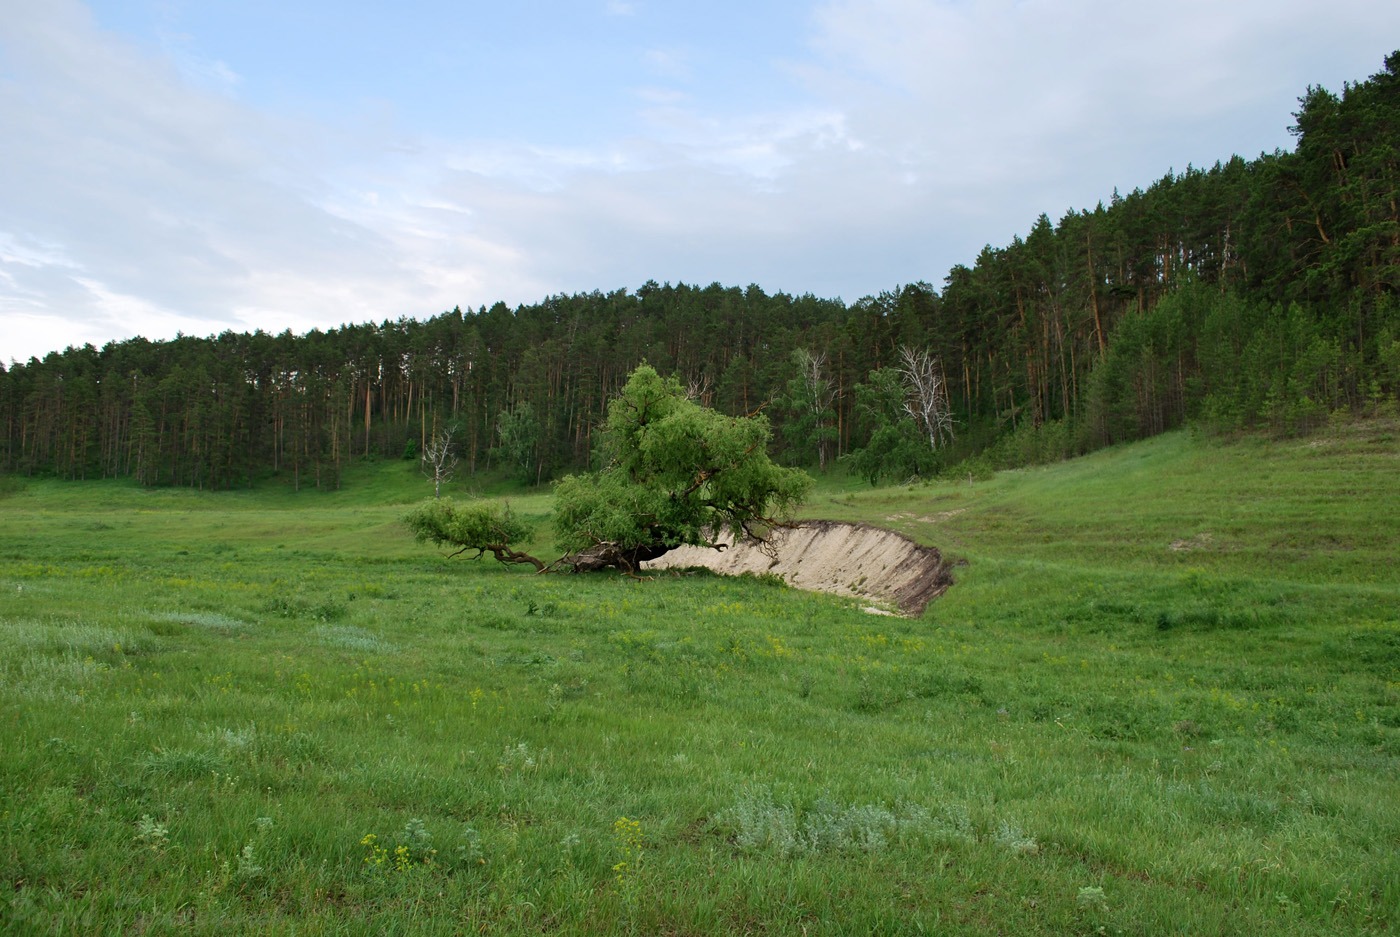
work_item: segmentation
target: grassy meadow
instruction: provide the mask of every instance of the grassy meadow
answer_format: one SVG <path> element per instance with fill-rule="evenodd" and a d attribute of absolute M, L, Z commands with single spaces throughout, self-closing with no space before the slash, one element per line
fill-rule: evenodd
<path fill-rule="evenodd" d="M 871 934 L 1382 934 L 1400 925 L 1400 420 L 1345 421 L 1306 439 L 1203 439 L 1181 432 L 1054 466 L 925 486 L 872 489 L 853 479 L 824 480 L 806 513 L 895 527 L 964 561 L 956 585 L 918 620 L 871 616 L 853 601 L 698 573 L 643 582 L 611 575 L 550 576 L 442 555 L 412 542 L 397 518 L 432 489 L 409 462 L 356 465 L 338 493 L 294 492 L 277 484 L 224 494 L 0 477 L 0 932 L 18 934 Z M 511 504 L 546 527 L 548 495 L 524 491 Z"/>

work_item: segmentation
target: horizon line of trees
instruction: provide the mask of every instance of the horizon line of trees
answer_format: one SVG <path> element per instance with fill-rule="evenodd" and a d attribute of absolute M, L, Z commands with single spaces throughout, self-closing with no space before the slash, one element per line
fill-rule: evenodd
<path fill-rule="evenodd" d="M 74 478 L 131 477 L 143 484 L 229 488 L 285 472 L 299 486 L 336 487 L 344 464 L 359 457 L 416 457 L 438 433 L 450 429 L 466 472 L 501 467 L 533 483 L 589 465 L 608 402 L 641 362 L 678 379 L 693 399 L 724 414 L 767 414 L 783 461 L 824 467 L 843 457 L 868 478 L 926 475 L 978 455 L 1006 464 L 1060 457 L 1202 420 L 1224 428 L 1266 424 L 1283 431 L 1303 430 L 1335 409 L 1367 407 L 1400 394 L 1400 56 L 1397 51 L 1379 73 L 1340 92 L 1308 88 L 1295 115 L 1296 148 L 1167 174 L 1147 187 L 1053 221 L 1041 214 L 1026 235 L 950 270 L 940 291 L 921 281 L 854 302 L 733 287 L 646 283 L 637 289 L 553 296 L 534 304 L 455 309 L 424 321 L 404 317 L 299 335 L 253 332 L 76 347 L 0 370 L 0 471 Z M 939 389 L 940 420 L 934 433 L 912 405 L 911 375 L 920 361 L 920 380 Z"/>

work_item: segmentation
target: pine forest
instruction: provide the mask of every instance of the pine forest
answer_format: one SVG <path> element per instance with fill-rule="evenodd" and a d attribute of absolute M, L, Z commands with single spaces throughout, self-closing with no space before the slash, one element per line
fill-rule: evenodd
<path fill-rule="evenodd" d="M 1053 220 L 1041 214 L 1025 233 L 949 271 L 940 287 L 917 281 L 854 302 L 732 286 L 646 283 L 638 288 L 553 296 L 531 305 L 454 309 L 426 320 L 405 317 L 305 334 L 234 334 L 77 347 L 0 369 L 0 471 L 67 478 L 130 477 L 144 484 L 234 489 L 277 474 L 299 487 L 336 488 L 346 462 L 366 458 L 414 458 L 449 432 L 465 471 L 501 471 L 536 484 L 589 465 L 609 399 L 642 361 L 679 379 L 695 399 L 728 415 L 766 414 L 783 462 L 823 469 L 841 461 L 873 482 L 1053 460 L 1193 422 L 1216 431 L 1263 426 L 1281 434 L 1304 433 L 1338 410 L 1365 410 L 1395 399 L 1400 390 L 1400 64 L 1397 51 L 1372 78 L 1333 91 L 1307 88 L 1294 115 L 1295 148 L 1167 173 L 1152 184 Z"/>

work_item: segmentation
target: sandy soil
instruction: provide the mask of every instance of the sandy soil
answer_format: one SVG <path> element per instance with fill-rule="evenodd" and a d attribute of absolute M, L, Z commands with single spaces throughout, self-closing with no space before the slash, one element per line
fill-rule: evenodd
<path fill-rule="evenodd" d="M 722 574 L 776 574 L 796 588 L 867 598 L 894 605 L 905 615 L 918 616 L 932 599 L 943 593 L 952 583 L 951 566 L 934 547 L 922 547 L 897 532 L 871 526 L 827 521 L 805 521 L 781 533 L 770 552 L 753 543 L 730 544 L 723 552 L 697 547 L 680 547 L 645 565 L 648 570 L 703 567 Z"/>

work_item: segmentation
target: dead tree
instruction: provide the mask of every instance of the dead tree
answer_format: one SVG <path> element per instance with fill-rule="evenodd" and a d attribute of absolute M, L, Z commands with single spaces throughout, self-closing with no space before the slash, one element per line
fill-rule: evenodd
<path fill-rule="evenodd" d="M 708 372 L 702 371 L 687 379 L 685 390 L 685 398 L 703 406 L 707 405 L 712 389 L 712 381 Z"/>
<path fill-rule="evenodd" d="M 810 423 L 810 429 L 817 448 L 819 469 L 825 471 L 830 445 L 835 436 L 832 408 L 837 398 L 837 391 L 834 384 L 826 375 L 826 354 L 799 347 L 793 354 L 793 360 L 799 375 L 790 386 L 793 399 L 792 404 Z"/>
<path fill-rule="evenodd" d="M 945 383 L 941 374 L 938 360 L 925 349 L 914 349 L 909 346 L 900 346 L 900 358 L 902 367 L 898 368 L 905 386 L 905 410 L 926 436 L 930 446 L 934 450 L 951 442 L 953 437 L 953 419 L 950 410 Z"/>
<path fill-rule="evenodd" d="M 453 429 L 446 429 L 434 434 L 424 449 L 422 456 L 422 469 L 424 476 L 431 479 L 434 484 L 434 499 L 440 498 L 441 485 L 453 477 L 458 460 L 453 450 Z"/>

